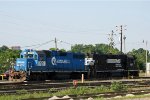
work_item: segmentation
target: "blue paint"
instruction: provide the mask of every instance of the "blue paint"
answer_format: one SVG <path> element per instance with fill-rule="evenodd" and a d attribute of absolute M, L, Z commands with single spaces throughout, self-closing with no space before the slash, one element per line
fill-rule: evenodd
<path fill-rule="evenodd" d="M 49 72 L 56 71 L 54 72 L 61 71 L 71 71 L 69 72 L 76 71 L 83 71 L 85 70 L 84 61 L 85 63 L 84 57 L 85 59 L 85 55 L 81 53 L 64 52 L 58 51 L 49 51 L 51 50 L 43 51 L 38 51 L 27 49 L 25 50 L 23 50 L 20 54 L 20 59 L 19 57 L 16 61 L 16 65 L 14 67 L 15 70 L 18 71 L 30 71 L 28 70 L 35 72 L 39 71 L 42 72 L 47 71 L 45 72 Z"/>

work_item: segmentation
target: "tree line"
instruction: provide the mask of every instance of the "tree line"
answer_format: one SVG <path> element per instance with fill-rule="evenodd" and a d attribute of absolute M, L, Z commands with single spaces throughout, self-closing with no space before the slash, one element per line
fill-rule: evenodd
<path fill-rule="evenodd" d="M 105 54 L 121 54 L 121 52 L 116 48 L 110 46 L 106 44 L 101 44 L 89 45 L 77 44 L 73 46 L 71 50 L 71 51 L 76 52 L 81 52 L 86 54 L 88 53 L 92 53 L 96 52 L 94 53 Z M 130 51 L 127 53 L 125 54 L 130 55 L 131 55 L 135 58 L 136 66 L 140 69 L 138 70 L 142 70 L 145 71 L 146 67 L 145 69 L 146 59 L 146 50 L 142 49 L 144 48 L 138 48 L 140 49 L 135 50 L 137 49 L 132 49 L 132 51 Z M 147 53 L 147 62 L 150 62 L 150 55 L 148 50 Z"/>
<path fill-rule="evenodd" d="M 104 54 L 121 54 L 121 52 L 116 48 L 108 46 L 110 45 L 104 44 L 97 44 L 93 45 L 91 44 L 87 45 L 81 44 L 76 44 L 74 45 L 73 45 L 69 51 L 74 52 L 79 52 L 87 54 L 95 53 Z M 2 73 L 9 69 L 9 67 L 13 66 L 15 64 L 16 58 L 20 58 L 19 57 L 21 50 L 14 50 L 10 49 L 6 46 L 2 46 L 1 48 L 0 46 L 0 73 Z M 137 66 L 139 69 L 144 71 L 145 69 L 145 62 L 146 58 L 145 56 L 146 52 L 147 51 L 142 48 L 138 48 L 140 49 L 133 49 L 133 50 L 128 52 L 127 54 L 129 55 L 133 55 L 135 57 Z M 149 51 L 147 55 L 148 59 L 148 62 L 150 62 L 150 58 Z M 55 48 L 50 48 L 50 50 L 55 50 Z M 64 49 L 62 49 L 62 51 L 67 51 Z"/>

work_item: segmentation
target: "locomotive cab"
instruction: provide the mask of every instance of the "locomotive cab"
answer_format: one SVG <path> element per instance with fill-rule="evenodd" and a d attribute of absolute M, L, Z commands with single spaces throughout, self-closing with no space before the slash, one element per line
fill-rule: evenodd
<path fill-rule="evenodd" d="M 38 57 L 36 52 L 34 50 L 30 49 L 25 49 L 27 50 L 22 51 L 20 55 L 20 58 L 17 59 L 16 64 L 14 67 L 14 69 L 17 71 L 21 71 L 19 70 L 27 72 L 28 71 L 32 68 L 33 65 L 34 67 L 37 62 L 38 58 L 36 57 Z"/>
<path fill-rule="evenodd" d="M 30 49 L 27 49 L 25 50 L 20 53 L 20 58 L 17 58 L 16 63 L 13 69 L 10 73 L 9 78 L 10 82 L 11 81 L 15 80 L 13 79 L 17 80 L 15 79 L 22 80 L 20 81 L 26 80 L 27 74 L 30 75 L 31 70 L 34 65 L 35 67 L 35 65 L 37 62 L 37 57 L 38 57 L 36 52 L 34 50 Z"/>
<path fill-rule="evenodd" d="M 135 58 L 132 56 L 128 56 L 127 61 L 128 61 L 127 66 L 128 73 L 128 77 L 131 76 L 132 78 L 138 76 L 139 76 L 139 70 L 137 66 L 136 67 Z"/>

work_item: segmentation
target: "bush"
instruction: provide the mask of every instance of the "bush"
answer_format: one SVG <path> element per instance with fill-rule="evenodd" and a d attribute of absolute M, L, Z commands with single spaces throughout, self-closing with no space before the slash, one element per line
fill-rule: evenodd
<path fill-rule="evenodd" d="M 92 89 L 89 91 L 87 92 L 92 93 L 97 93 L 110 92 L 110 91 L 109 87 L 107 87 L 103 85 L 96 87 Z"/>
<path fill-rule="evenodd" d="M 120 82 L 113 82 L 110 87 L 112 91 L 126 91 L 127 90 L 127 86 L 124 85 Z"/>

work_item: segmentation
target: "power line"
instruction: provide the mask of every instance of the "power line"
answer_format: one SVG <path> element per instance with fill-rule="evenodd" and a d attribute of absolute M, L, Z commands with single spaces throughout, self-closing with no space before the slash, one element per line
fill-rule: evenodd
<path fill-rule="evenodd" d="M 42 46 L 54 41 L 55 40 L 51 40 L 49 41 L 48 41 L 44 43 L 43 43 L 36 47 L 36 49 Z"/>
<path fill-rule="evenodd" d="M 36 49 L 38 47 L 39 49 L 39 47 L 47 44 L 55 40 L 51 40 L 40 44 L 36 44 L 28 46 L 24 46 L 20 48 L 24 48 L 33 47 L 37 46 Z"/>
<path fill-rule="evenodd" d="M 57 45 L 58 45 L 58 41 L 61 43 L 65 43 L 65 44 L 68 44 L 71 45 L 71 48 L 73 44 L 61 40 L 59 40 L 55 38 L 54 40 L 51 40 L 40 44 L 35 44 L 35 45 L 25 46 L 20 48 L 35 47 L 36 50 L 38 48 L 51 42 L 54 42 L 55 43 L 55 49 L 58 50 L 58 46 Z M 36 47 L 35 46 L 36 46 Z"/>
<path fill-rule="evenodd" d="M 27 23 L 26 19 L 22 18 L 16 16 L 8 15 L 8 12 L 7 14 L 3 14 L 3 11 L 0 10 L 0 15 L 8 17 L 16 20 L 21 21 L 26 23 L 26 25 L 24 24 L 19 24 L 15 22 L 17 21 L 13 22 L 8 22 L 10 21 L 4 22 L 6 23 L 13 24 L 18 26 L 22 25 L 25 26 L 21 28 L 28 28 L 24 30 L 26 31 L 31 30 L 29 31 L 33 30 L 33 28 L 34 26 L 28 23 Z M 76 32 L 81 33 L 88 33 L 88 32 L 92 33 L 90 32 L 95 33 L 99 33 L 99 30 L 94 31 L 96 30 L 94 29 L 95 30 L 91 29 L 93 30 L 89 30 L 75 31 L 77 32 L 73 31 L 63 30 L 57 27 L 58 26 L 54 27 L 54 25 L 52 26 L 50 26 L 51 27 L 53 27 L 52 31 L 53 30 L 61 32 L 72 33 L 78 33 Z M 46 24 L 48 23 L 41 21 L 38 20 L 38 21 L 34 19 L 32 21 L 35 23 L 39 22 L 38 23 L 40 24 L 37 24 L 41 26 L 37 26 L 43 29 L 44 27 L 45 29 L 45 25 L 48 29 L 49 27 L 49 26 L 49 25 Z M 105 29 L 100 29 L 103 30 Z M 103 35 L 102 33 L 101 35 Z"/>
<path fill-rule="evenodd" d="M 57 51 L 58 47 L 57 49 L 57 43 L 60 43 L 58 42 L 63 43 L 70 45 L 71 45 L 71 48 L 73 44 L 60 40 L 59 40 L 55 38 L 55 47 Z"/>

